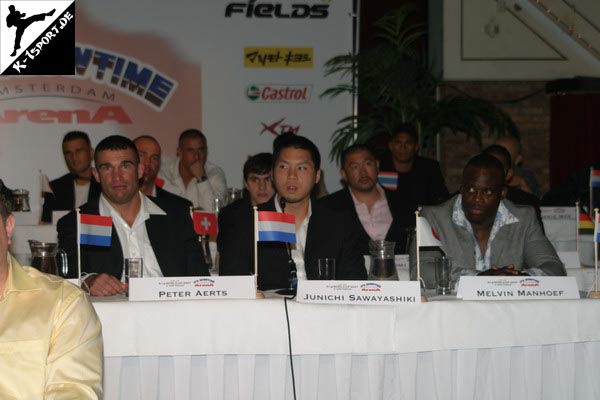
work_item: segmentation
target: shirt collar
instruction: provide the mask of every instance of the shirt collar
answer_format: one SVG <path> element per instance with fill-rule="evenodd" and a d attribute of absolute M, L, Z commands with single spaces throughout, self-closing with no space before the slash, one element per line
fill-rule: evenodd
<path fill-rule="evenodd" d="M 375 186 L 379 194 L 378 202 L 384 199 L 388 200 L 385 198 L 385 193 L 381 186 L 377 183 Z M 350 188 L 348 186 L 348 191 L 349 191 L 355 206 L 355 207 L 359 205 L 364 203 L 359 201 L 355 196 Z"/>
<path fill-rule="evenodd" d="M 277 193 L 274 198 L 275 208 L 277 212 L 283 212 L 280 205 L 280 199 Z M 312 203 L 310 199 L 309 200 L 309 204 L 307 214 L 303 222 L 303 223 L 307 222 L 312 214 Z"/>
<path fill-rule="evenodd" d="M 166 212 L 162 209 L 145 195 L 140 191 L 137 192 L 140 197 L 141 205 L 138 215 L 140 217 L 144 220 L 148 219 L 152 215 L 166 215 Z M 99 211 L 101 215 L 120 215 L 112 206 L 105 197 L 103 193 L 100 197 Z"/>
<path fill-rule="evenodd" d="M 494 221 L 494 227 L 496 231 L 503 226 L 506 225 L 518 222 L 518 218 L 506 207 L 504 200 L 501 200 Z M 457 225 L 465 228 L 470 231 L 472 228 L 464 213 L 462 206 L 462 195 L 459 194 L 454 204 L 452 214 L 452 221 Z"/>
<path fill-rule="evenodd" d="M 8 274 L 4 293 L 7 294 L 13 291 L 28 291 L 41 290 L 29 276 L 24 268 L 22 268 L 18 261 L 17 261 L 9 252 L 7 256 L 8 260 Z"/>

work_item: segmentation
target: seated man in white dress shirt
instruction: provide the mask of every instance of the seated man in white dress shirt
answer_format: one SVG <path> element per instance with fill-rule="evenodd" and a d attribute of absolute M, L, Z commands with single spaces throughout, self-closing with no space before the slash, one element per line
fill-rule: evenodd
<path fill-rule="evenodd" d="M 164 189 L 170 192 L 187 199 L 192 202 L 194 207 L 200 208 L 206 211 L 213 211 L 216 198 L 225 199 L 227 186 L 224 172 L 221 168 L 207 160 L 208 149 L 206 136 L 200 131 L 196 129 L 188 129 L 180 134 L 177 152 L 178 158 L 173 162 L 165 165 L 161 168 L 160 175 L 165 181 Z"/>
<path fill-rule="evenodd" d="M 91 294 L 97 296 L 108 296 L 124 292 L 127 288 L 125 283 L 121 282 L 124 258 L 143 258 L 145 277 L 208 275 L 208 270 L 201 254 L 201 250 L 193 228 L 189 210 L 166 199 L 150 198 L 139 191 L 139 180 L 143 174 L 143 169 L 136 147 L 130 139 L 114 135 L 106 138 L 99 143 L 94 154 L 95 167 L 93 171 L 95 179 L 101 184 L 102 193 L 98 199 L 89 202 L 81 207 L 81 213 L 108 216 L 112 217 L 112 228 L 111 247 L 81 245 L 81 271 L 89 275 L 84 280 L 83 287 L 88 289 Z M 77 266 L 77 226 L 76 213 L 72 212 L 60 220 L 57 227 L 60 247 L 67 251 L 69 263 L 69 276 L 76 276 Z"/>

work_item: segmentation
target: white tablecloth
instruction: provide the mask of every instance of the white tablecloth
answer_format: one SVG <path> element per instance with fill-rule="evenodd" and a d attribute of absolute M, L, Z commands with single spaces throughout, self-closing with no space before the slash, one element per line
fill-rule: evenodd
<path fill-rule="evenodd" d="M 430 302 L 419 306 L 332 306 L 288 303 L 291 324 L 297 394 L 299 399 L 570 399 L 599 399 L 600 392 L 600 302 L 592 300 L 557 301 L 468 302 L 450 300 Z M 105 399 L 292 399 L 292 389 L 283 299 L 248 301 L 224 300 L 148 303 L 94 302 L 102 322 L 105 344 Z"/>

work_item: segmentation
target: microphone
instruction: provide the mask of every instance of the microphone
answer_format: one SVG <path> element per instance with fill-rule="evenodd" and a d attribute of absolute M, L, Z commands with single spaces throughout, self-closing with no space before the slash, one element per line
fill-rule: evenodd
<path fill-rule="evenodd" d="M 288 256 L 288 288 L 277 291 L 276 293 L 283 295 L 290 295 L 295 296 L 297 287 L 297 272 L 296 265 L 292 257 L 292 251 L 290 243 L 285 243 L 286 248 Z M 279 202 L 282 212 L 285 212 L 286 200 L 284 197 L 280 197 Z"/>
<path fill-rule="evenodd" d="M 286 203 L 286 199 L 284 197 L 280 197 L 280 206 L 283 213 L 285 210 Z"/>

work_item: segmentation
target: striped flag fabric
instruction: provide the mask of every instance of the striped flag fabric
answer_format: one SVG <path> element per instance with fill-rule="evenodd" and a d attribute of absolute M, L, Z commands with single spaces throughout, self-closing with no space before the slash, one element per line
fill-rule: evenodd
<path fill-rule="evenodd" d="M 258 234 L 258 241 L 275 241 L 292 243 L 296 243 L 296 239 L 295 216 L 290 214 L 281 213 L 272 211 L 259 211 L 257 216 L 258 220 L 258 224 L 257 228 Z"/>
<path fill-rule="evenodd" d="M 79 225 L 80 245 L 86 245 L 103 246 L 108 247 L 111 245 L 112 227 L 112 217 L 88 214 L 79 214 Z"/>
<path fill-rule="evenodd" d="M 393 191 L 397 191 L 397 185 L 398 173 L 390 171 L 380 171 L 377 178 L 380 185 L 386 189 Z"/>
<path fill-rule="evenodd" d="M 217 217 L 215 213 L 204 212 L 198 211 L 193 211 L 192 218 L 195 232 L 199 235 L 216 235 L 218 232 L 218 226 Z"/>
<path fill-rule="evenodd" d="M 417 243 L 418 247 L 444 247 L 438 235 L 434 230 L 429 223 L 426 218 L 419 216 L 417 220 L 418 227 L 417 228 L 418 235 L 417 238 Z"/>
<path fill-rule="evenodd" d="M 590 187 L 593 188 L 600 188 L 600 170 L 595 169 L 591 169 L 590 174 Z"/>
<path fill-rule="evenodd" d="M 579 234 L 586 234 L 588 235 L 593 234 L 595 227 L 593 222 L 591 218 L 587 213 L 580 211 L 578 211 L 579 216 L 578 219 L 578 230 Z"/>

